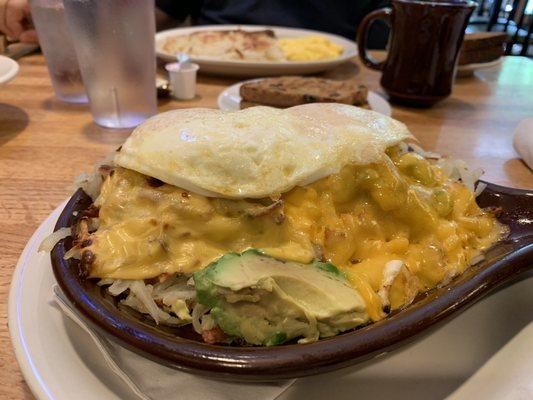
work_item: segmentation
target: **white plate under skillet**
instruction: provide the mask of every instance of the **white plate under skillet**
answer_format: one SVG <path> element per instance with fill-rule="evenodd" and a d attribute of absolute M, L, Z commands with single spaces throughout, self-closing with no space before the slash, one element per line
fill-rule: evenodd
<path fill-rule="evenodd" d="M 273 30 L 277 38 L 293 38 L 314 35 L 324 36 L 333 42 L 342 46 L 345 50 L 338 58 L 314 61 L 257 61 L 235 60 L 223 60 L 214 58 L 190 56 L 192 60 L 200 66 L 200 72 L 220 75 L 250 77 L 287 75 L 292 74 L 309 74 L 321 72 L 331 69 L 358 55 L 356 43 L 338 35 L 311 30 L 271 26 L 249 25 L 208 25 L 206 26 L 178 28 L 163 31 L 156 33 L 156 52 L 158 57 L 169 62 L 176 61 L 176 56 L 163 50 L 163 44 L 167 38 L 180 35 L 184 35 L 199 31 L 214 30 L 229 30 L 242 29 L 248 31 L 255 31 L 268 29 Z"/>
<path fill-rule="evenodd" d="M 411 345 L 358 366 L 323 375 L 300 379 L 276 399 L 281 400 L 294 400 L 298 399 L 317 400 L 330 397 L 333 392 L 336 400 L 389 398 L 401 400 L 442 399 L 453 392 L 507 342 L 531 321 L 531 306 L 533 302 L 533 278 L 528 278 L 485 299 L 443 326 Z M 21 255 L 13 275 L 10 292 L 8 314 L 9 330 L 16 356 L 25 379 L 33 393 L 40 400 L 106 400 L 135 399 L 134 394 L 108 367 L 102 359 L 101 354 L 88 335 L 59 311 L 52 301 L 52 287 L 55 283 L 49 253 L 37 252 L 39 244 L 52 230 L 64 204 L 61 204 L 44 222 L 32 236 Z M 500 380 L 496 375 L 493 381 L 501 386 L 499 393 L 517 393 L 519 376 L 512 375 Z M 518 364 L 517 358 L 511 358 L 508 365 L 502 365 L 500 370 L 528 371 L 528 365 Z M 483 386 L 471 388 L 482 393 L 488 382 L 471 381 Z M 523 398 L 531 398 L 532 392 L 523 391 Z M 462 396 L 451 396 L 450 400 L 462 400 Z M 225 393 L 226 399 L 233 398 L 232 393 Z M 192 400 L 191 398 L 177 395 L 182 400 Z"/>
<path fill-rule="evenodd" d="M 217 101 L 219 109 L 226 111 L 235 111 L 240 109 L 240 104 L 241 98 L 239 90 L 242 84 L 260 80 L 259 78 L 255 80 L 243 81 L 230 86 L 220 93 Z M 384 115 L 391 116 L 392 110 L 390 105 L 387 100 L 382 97 L 378 94 L 372 91 L 369 91 L 367 100 L 371 109 Z"/>

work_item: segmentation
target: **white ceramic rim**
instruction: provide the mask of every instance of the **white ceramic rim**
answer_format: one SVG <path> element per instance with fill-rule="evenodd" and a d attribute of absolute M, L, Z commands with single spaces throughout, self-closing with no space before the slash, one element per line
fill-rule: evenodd
<path fill-rule="evenodd" d="M 65 206 L 67 201 L 65 201 L 57 207 L 35 231 L 27 243 L 18 261 L 12 276 L 8 301 L 8 321 L 9 333 L 14 350 L 15 356 L 25 380 L 34 396 L 40 400 L 47 399 L 54 400 L 54 398 L 47 389 L 45 382 L 34 365 L 28 352 L 27 346 L 24 339 L 24 334 L 20 328 L 20 315 L 19 308 L 20 304 L 17 300 L 17 296 L 22 285 L 22 276 L 31 254 L 39 246 L 38 240 L 42 234 L 41 230 L 46 226 L 53 226 L 59 215 Z"/>

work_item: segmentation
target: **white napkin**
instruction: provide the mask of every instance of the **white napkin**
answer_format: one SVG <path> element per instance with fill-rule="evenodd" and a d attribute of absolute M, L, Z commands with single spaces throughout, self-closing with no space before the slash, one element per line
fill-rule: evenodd
<path fill-rule="evenodd" d="M 517 152 L 526 164 L 533 170 L 533 118 L 528 118 L 521 120 L 515 131 L 513 142 L 514 147 Z"/>
<path fill-rule="evenodd" d="M 532 322 L 517 335 L 499 351 L 455 392 L 446 399 L 449 400 L 473 399 L 496 400 L 506 400 L 531 399 L 533 395 L 533 365 L 531 358 L 533 354 L 532 350 L 533 324 Z"/>
<path fill-rule="evenodd" d="M 59 287 L 55 284 L 53 291 L 55 301 L 65 315 L 88 333 L 100 351 L 110 369 L 142 400 L 166 400 L 175 398 L 178 393 L 181 400 L 227 400 L 273 400 L 280 396 L 295 380 L 289 380 L 272 383 L 236 383 L 211 379 L 183 372 L 158 364 L 108 340 L 91 329 L 79 315 L 72 305 L 64 295 Z"/>

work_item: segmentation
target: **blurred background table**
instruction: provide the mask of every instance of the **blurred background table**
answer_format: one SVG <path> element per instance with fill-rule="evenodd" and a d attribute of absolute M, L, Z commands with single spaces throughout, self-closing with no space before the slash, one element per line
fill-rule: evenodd
<path fill-rule="evenodd" d="M 94 163 L 117 148 L 131 132 L 105 130 L 93 124 L 87 105 L 68 105 L 55 100 L 42 54 L 20 59 L 21 70 L 18 77 L 5 86 L 0 87 L 0 364 L 0 398 L 19 399 L 33 398 L 21 375 L 12 350 L 7 325 L 7 299 L 12 272 L 20 254 L 31 234 L 52 210 L 69 195 L 68 187 L 76 175 L 91 168 Z M 505 57 L 500 67 L 477 72 L 473 77 L 457 80 L 450 98 L 430 109 L 418 109 L 393 107 L 393 117 L 405 122 L 425 149 L 462 159 L 474 167 L 482 167 L 485 171 L 484 179 L 502 185 L 533 189 L 533 174 L 518 157 L 512 146 L 512 137 L 515 127 L 522 118 L 533 117 L 533 61 L 523 57 Z M 197 97 L 191 101 L 160 100 L 159 111 L 185 107 L 217 107 L 218 93 L 238 79 L 199 76 Z M 336 77 L 354 77 L 371 89 L 380 93 L 379 80 L 380 74 L 354 63 L 345 65 L 327 74 Z"/>

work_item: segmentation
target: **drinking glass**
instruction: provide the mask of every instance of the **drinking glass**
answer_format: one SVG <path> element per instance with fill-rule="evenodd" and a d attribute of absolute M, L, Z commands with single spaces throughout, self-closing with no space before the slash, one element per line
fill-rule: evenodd
<path fill-rule="evenodd" d="M 90 106 L 94 121 L 101 126 L 112 128 L 132 128 L 156 113 L 156 92 L 155 81 L 156 77 L 154 0 L 64 0 L 65 11 L 80 65 L 83 79 L 90 101 Z"/>
<path fill-rule="evenodd" d="M 56 97 L 63 101 L 71 103 L 85 103 L 88 101 L 83 84 L 75 50 L 72 43 L 70 34 L 67 25 L 62 0 L 30 0 L 29 2 L 33 21 L 39 38 L 40 45 L 44 55 Z"/>

